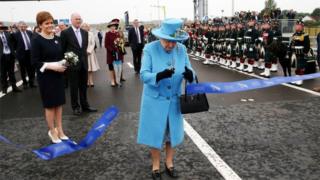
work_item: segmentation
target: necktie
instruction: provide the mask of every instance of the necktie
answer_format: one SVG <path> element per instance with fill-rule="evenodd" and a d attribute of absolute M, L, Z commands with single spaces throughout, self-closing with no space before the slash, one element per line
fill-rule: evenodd
<path fill-rule="evenodd" d="M 10 48 L 9 48 L 7 40 L 4 33 L 3 34 L 2 32 L 1 37 L 3 44 L 4 50 L 4 54 L 10 54 Z"/>
<path fill-rule="evenodd" d="M 26 50 L 30 50 L 31 49 L 31 45 L 30 40 L 28 36 L 25 31 L 21 34 L 23 34 L 25 41 L 26 45 L 25 43 Z"/>
<path fill-rule="evenodd" d="M 140 34 L 138 27 L 135 27 L 137 37 L 139 45 L 141 43 L 141 39 Z"/>
<path fill-rule="evenodd" d="M 80 33 L 80 29 L 77 29 L 76 32 L 76 36 L 80 47 L 82 47 L 82 38 Z"/>

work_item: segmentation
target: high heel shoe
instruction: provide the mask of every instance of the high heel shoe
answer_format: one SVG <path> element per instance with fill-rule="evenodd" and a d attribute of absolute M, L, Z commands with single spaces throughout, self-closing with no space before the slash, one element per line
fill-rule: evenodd
<path fill-rule="evenodd" d="M 153 170 L 152 173 L 152 179 L 155 180 L 161 180 L 162 178 L 161 179 L 161 174 L 159 170 Z"/>
<path fill-rule="evenodd" d="M 51 140 L 54 144 L 61 143 L 62 142 L 61 139 L 57 138 L 58 139 L 54 139 L 52 135 L 50 130 L 49 129 L 48 134 Z"/>
<path fill-rule="evenodd" d="M 172 167 L 168 168 L 166 164 L 167 163 L 163 163 L 165 164 L 165 170 L 166 174 L 172 178 L 176 178 L 180 177 L 178 176 L 178 172 L 173 168 L 175 167 Z"/>
<path fill-rule="evenodd" d="M 65 135 L 61 136 L 59 136 L 59 139 L 62 140 L 70 140 L 68 139 L 70 138 Z M 55 127 L 56 132 L 58 132 L 56 128 Z"/>

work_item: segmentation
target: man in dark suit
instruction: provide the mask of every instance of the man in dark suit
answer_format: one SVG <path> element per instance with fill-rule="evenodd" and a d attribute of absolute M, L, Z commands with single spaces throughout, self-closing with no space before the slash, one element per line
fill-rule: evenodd
<path fill-rule="evenodd" d="M 68 68 L 68 76 L 70 86 L 71 102 L 72 107 L 74 115 L 81 115 L 81 110 L 85 112 L 96 112 L 96 109 L 90 107 L 87 98 L 87 91 L 88 69 L 87 49 L 88 43 L 88 33 L 80 28 L 82 21 L 81 16 L 74 12 L 71 16 L 71 21 L 72 25 L 65 30 L 61 32 L 61 40 L 63 52 L 74 52 L 79 58 L 79 62 L 76 66 Z M 79 96 L 80 98 L 80 105 L 79 102 Z"/>
<path fill-rule="evenodd" d="M 16 56 L 19 62 L 20 68 L 21 77 L 23 82 L 23 87 L 26 89 L 28 86 L 32 88 L 37 86 L 34 85 L 35 74 L 35 70 L 31 64 L 31 53 L 30 55 L 31 46 L 32 32 L 28 30 L 27 31 L 27 27 L 26 23 L 21 21 L 18 25 L 19 25 L 19 31 L 13 33 L 13 37 L 14 47 L 16 52 Z M 28 75 L 29 81 L 27 81 L 26 76 L 27 75 Z"/>
<path fill-rule="evenodd" d="M 2 90 L 2 92 L 6 95 L 9 84 L 8 83 L 8 77 L 11 84 L 13 92 L 21 92 L 21 91 L 16 85 L 16 80 L 14 72 L 15 59 L 14 54 L 14 50 L 12 40 L 12 35 L 8 32 L 8 27 L 4 26 L 2 22 L 0 22 L 0 70 Z"/>
<path fill-rule="evenodd" d="M 137 19 L 135 19 L 133 23 L 133 26 L 130 30 L 129 28 L 128 39 L 129 43 L 132 50 L 133 55 L 133 59 L 134 69 L 137 74 L 140 72 L 141 64 L 141 60 L 142 52 L 144 45 L 144 35 L 143 28 L 139 27 L 139 23 Z"/>
<path fill-rule="evenodd" d="M 99 30 L 97 36 L 98 36 L 100 48 L 102 48 L 102 42 L 103 36 L 101 30 Z"/>

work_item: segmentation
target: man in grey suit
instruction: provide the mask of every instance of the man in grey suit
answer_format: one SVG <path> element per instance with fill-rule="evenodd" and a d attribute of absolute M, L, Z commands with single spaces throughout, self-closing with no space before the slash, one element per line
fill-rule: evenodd
<path fill-rule="evenodd" d="M 72 25 L 65 30 L 61 32 L 61 40 L 63 52 L 72 52 L 76 54 L 79 58 L 79 62 L 76 66 L 68 68 L 68 76 L 70 87 L 71 103 L 74 115 L 79 115 L 83 112 L 96 112 L 97 110 L 90 107 L 87 98 L 87 91 L 88 69 L 88 57 L 87 53 L 88 41 L 88 32 L 87 32 L 80 28 L 82 21 L 81 16 L 74 12 L 71 16 L 71 21 Z M 80 99 L 80 104 L 78 103 Z"/>

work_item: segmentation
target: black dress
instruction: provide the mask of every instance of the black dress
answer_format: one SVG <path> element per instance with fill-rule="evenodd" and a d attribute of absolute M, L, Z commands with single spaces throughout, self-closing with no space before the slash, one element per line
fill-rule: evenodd
<path fill-rule="evenodd" d="M 59 61 L 63 59 L 63 54 L 60 41 L 56 35 L 53 39 L 47 39 L 37 34 L 32 40 L 32 46 L 31 51 L 32 63 L 37 71 L 37 78 L 39 86 L 40 92 L 41 97 L 44 108 L 50 108 L 59 106 L 65 104 L 64 78 L 62 73 L 46 69 L 44 72 L 40 72 L 41 67 L 43 66 L 45 62 L 55 62 Z"/>

